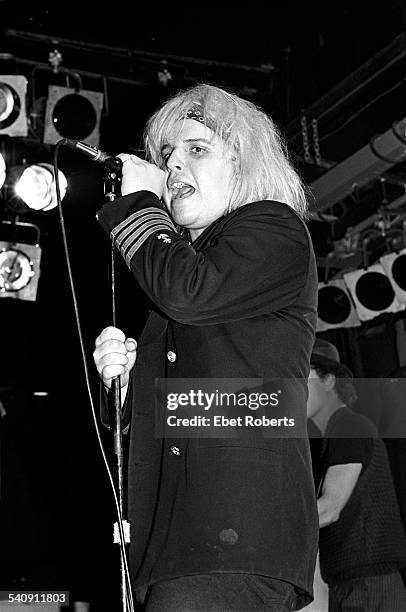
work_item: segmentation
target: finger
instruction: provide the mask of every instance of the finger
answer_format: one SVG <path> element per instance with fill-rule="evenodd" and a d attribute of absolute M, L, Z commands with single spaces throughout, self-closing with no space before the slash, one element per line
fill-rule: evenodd
<path fill-rule="evenodd" d="M 101 369 L 106 366 L 111 365 L 115 365 L 126 366 L 128 363 L 128 358 L 126 354 L 118 353 L 110 353 L 105 355 L 100 359 L 99 364 Z"/>
<path fill-rule="evenodd" d="M 125 355 L 127 352 L 127 350 L 124 343 L 120 341 L 114 340 L 107 340 L 95 348 L 93 352 L 93 357 L 96 363 L 103 359 L 105 355 L 112 354 L 121 354 Z"/>
<path fill-rule="evenodd" d="M 131 155 L 128 153 L 121 153 L 116 156 L 117 157 L 122 160 L 123 163 L 131 159 Z"/>
<path fill-rule="evenodd" d="M 141 162 L 145 165 L 148 165 L 148 162 L 147 162 L 142 158 L 134 154 L 130 154 L 130 160 L 137 164 L 140 162 Z"/>
<path fill-rule="evenodd" d="M 137 343 L 135 339 L 131 338 L 127 338 L 125 342 L 125 346 L 127 350 L 131 352 L 135 351 L 137 347 Z"/>
<path fill-rule="evenodd" d="M 116 376 L 120 376 L 125 374 L 126 370 L 123 366 L 119 365 L 108 365 L 103 368 L 101 372 L 102 379 L 108 381 L 112 378 Z"/>
<path fill-rule="evenodd" d="M 126 341 L 125 340 L 125 334 L 119 329 L 110 325 L 109 327 L 105 328 L 101 333 L 96 339 L 95 343 L 96 347 L 98 346 L 107 340 L 118 340 L 122 342 Z"/>
<path fill-rule="evenodd" d="M 121 154 L 116 157 L 118 157 L 122 160 L 123 164 L 127 162 L 131 162 L 136 165 L 139 165 L 140 162 L 144 162 L 145 164 L 145 160 L 135 155 L 131 154 Z"/>

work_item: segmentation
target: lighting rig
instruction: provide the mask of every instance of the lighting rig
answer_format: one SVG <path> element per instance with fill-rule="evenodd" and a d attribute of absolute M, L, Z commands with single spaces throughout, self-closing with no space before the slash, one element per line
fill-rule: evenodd
<path fill-rule="evenodd" d="M 0 279 L 0 297 L 35 301 L 37 292 L 41 258 L 40 229 L 36 223 L 28 223 L 22 220 L 25 216 L 52 211 L 57 205 L 54 168 L 52 162 L 53 145 L 63 138 L 84 140 L 91 146 L 98 146 L 100 135 L 100 121 L 105 93 L 83 89 L 81 76 L 77 73 L 62 67 L 62 54 L 55 48 L 49 54 L 47 66 L 37 66 L 32 69 L 29 82 L 26 75 L 12 74 L 0 75 L 0 193 L 2 206 L 0 210 Z M 49 80 L 46 103 L 40 114 L 36 94 L 38 90 L 37 80 L 41 72 Z M 68 190 L 68 180 L 62 171 L 58 170 L 61 201 Z M 55 85 L 52 80 L 64 78 L 65 86 Z M 27 228 L 32 228 L 31 237 L 27 238 Z M 13 56 L 7 54 L 9 64 Z"/>

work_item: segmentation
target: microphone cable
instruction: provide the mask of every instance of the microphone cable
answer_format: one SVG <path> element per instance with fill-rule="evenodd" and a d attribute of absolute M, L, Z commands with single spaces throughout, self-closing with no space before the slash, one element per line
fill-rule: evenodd
<path fill-rule="evenodd" d="M 78 304 L 72 271 L 68 245 L 60 191 L 58 172 L 58 156 L 60 147 L 66 143 L 59 141 L 55 146 L 53 157 L 53 163 L 58 212 L 60 221 L 64 252 L 68 271 L 69 283 L 75 316 L 75 320 L 78 334 L 88 396 L 95 428 L 97 438 L 103 460 L 111 487 L 117 514 L 120 539 L 120 550 L 124 563 L 127 587 L 126 592 L 127 600 L 127 604 L 129 612 L 134 612 L 134 604 L 130 577 L 125 545 L 125 540 L 122 522 L 122 516 L 113 478 L 103 445 L 98 424 L 91 390 L 89 372 L 87 362 L 82 330 L 80 320 Z"/>

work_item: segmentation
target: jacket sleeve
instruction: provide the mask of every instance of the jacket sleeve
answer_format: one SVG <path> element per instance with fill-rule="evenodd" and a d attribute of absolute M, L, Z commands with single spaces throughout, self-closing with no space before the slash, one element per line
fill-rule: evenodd
<path fill-rule="evenodd" d="M 193 325 L 215 324 L 277 311 L 295 303 L 307 279 L 311 246 L 309 235 L 303 223 L 287 205 L 276 202 L 261 202 L 243 206 L 222 219 L 221 231 L 215 231 L 198 251 L 177 231 L 164 206 L 152 192 L 143 191 L 125 196 L 103 206 L 96 216 L 103 228 L 109 235 L 142 288 L 160 310 L 177 322 Z"/>

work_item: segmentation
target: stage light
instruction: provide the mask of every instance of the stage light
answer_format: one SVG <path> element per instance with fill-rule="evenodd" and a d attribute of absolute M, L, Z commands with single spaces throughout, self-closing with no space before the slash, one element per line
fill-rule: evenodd
<path fill-rule="evenodd" d="M 346 284 L 353 298 L 358 315 L 361 321 L 369 320 L 374 318 L 385 312 L 397 312 L 404 309 L 405 305 L 400 303 L 381 263 L 377 263 L 365 269 L 357 270 L 343 275 Z"/>
<path fill-rule="evenodd" d="M 26 106 L 27 80 L 24 76 L 10 75 L 0 75 L 0 134 L 16 137 L 26 137 L 28 133 L 28 125 L 26 113 Z"/>
<path fill-rule="evenodd" d="M 103 103 L 103 93 L 89 91 L 57 86 L 49 86 L 45 115 L 44 144 L 55 144 L 63 138 L 85 141 L 89 146 L 98 146 L 100 138 L 100 122 Z"/>
<path fill-rule="evenodd" d="M 1 189 L 5 181 L 6 177 L 6 166 L 4 158 L 2 154 L 0 152 L 0 189 Z"/>
<path fill-rule="evenodd" d="M 53 165 L 46 163 L 40 163 L 25 167 L 18 167 L 13 169 L 14 174 L 19 175 L 14 186 L 15 194 L 31 209 L 39 211 L 49 211 L 57 206 L 57 201 Z M 67 188 L 67 181 L 65 176 L 59 169 L 58 173 L 61 201 L 65 195 Z"/>
<path fill-rule="evenodd" d="M 40 231 L 36 225 L 30 223 L 18 222 L 2 221 L 1 226 L 2 230 L 8 227 L 13 236 L 13 241 L 0 241 L 0 298 L 8 298 L 32 301 L 36 300 L 40 272 L 41 250 L 39 243 Z M 27 231 L 35 234 L 33 242 L 27 243 Z"/>
<path fill-rule="evenodd" d="M 395 293 L 400 303 L 406 304 L 406 248 L 399 252 L 386 255 L 380 258 L 380 261 L 391 283 Z"/>
<path fill-rule="evenodd" d="M 320 282 L 318 286 L 318 314 L 316 332 L 322 332 L 334 328 L 346 328 L 360 326 L 361 322 L 356 311 L 351 295 L 343 279 L 336 279 L 325 283 Z"/>

